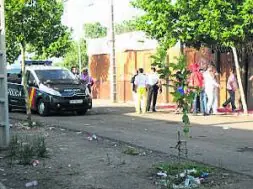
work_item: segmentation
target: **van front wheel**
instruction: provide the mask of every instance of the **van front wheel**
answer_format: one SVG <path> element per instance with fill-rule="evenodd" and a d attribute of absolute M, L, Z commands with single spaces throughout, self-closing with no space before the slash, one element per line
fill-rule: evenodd
<path fill-rule="evenodd" d="M 87 113 L 87 109 L 81 109 L 83 110 L 78 110 L 77 113 L 79 115 L 85 115 Z"/>

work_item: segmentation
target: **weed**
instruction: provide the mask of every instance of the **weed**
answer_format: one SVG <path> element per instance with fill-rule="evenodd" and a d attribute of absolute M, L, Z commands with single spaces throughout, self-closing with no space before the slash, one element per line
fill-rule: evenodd
<path fill-rule="evenodd" d="M 35 138 L 34 141 L 34 149 L 36 154 L 34 154 L 38 157 L 42 158 L 46 158 L 48 155 L 48 151 L 47 153 L 45 138 L 40 136 L 40 137 Z"/>
<path fill-rule="evenodd" d="M 34 150 L 32 145 L 28 143 L 21 142 L 20 145 L 18 157 L 20 164 L 25 165 L 29 165 L 31 162 L 33 158 L 34 152 L 33 152 Z"/>
<path fill-rule="evenodd" d="M 133 147 L 129 146 L 128 146 L 126 150 L 125 149 L 123 153 L 125 154 L 132 155 L 139 155 L 139 153 L 137 149 Z"/>
<path fill-rule="evenodd" d="M 11 140 L 8 151 L 8 156 L 10 159 L 10 164 L 13 164 L 13 161 L 16 160 L 21 164 L 23 165 L 27 165 L 31 163 L 31 161 L 35 158 L 43 158 L 47 157 L 47 153 L 45 139 L 44 137 L 40 137 L 28 136 L 23 137 L 16 135 L 12 137 Z"/>
<path fill-rule="evenodd" d="M 19 145 L 18 142 L 18 137 L 19 136 L 15 135 L 11 138 L 9 146 L 8 153 L 7 157 L 8 157 L 10 161 L 9 162 L 9 163 L 11 166 L 15 158 L 18 154 Z"/>

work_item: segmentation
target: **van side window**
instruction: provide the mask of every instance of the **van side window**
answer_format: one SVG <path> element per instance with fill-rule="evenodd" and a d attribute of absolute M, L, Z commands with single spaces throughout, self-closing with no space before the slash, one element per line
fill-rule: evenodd
<path fill-rule="evenodd" d="M 8 70 L 7 77 L 7 81 L 11 83 L 20 84 L 21 84 L 22 80 L 21 71 L 18 69 L 10 69 L 12 70 Z"/>
<path fill-rule="evenodd" d="M 28 85 L 31 86 L 35 86 L 36 84 L 35 78 L 31 72 L 29 71 L 27 71 L 27 77 Z"/>

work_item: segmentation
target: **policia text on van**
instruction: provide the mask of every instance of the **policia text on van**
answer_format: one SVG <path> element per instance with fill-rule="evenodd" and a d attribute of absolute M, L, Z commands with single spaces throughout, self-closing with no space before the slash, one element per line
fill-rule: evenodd
<path fill-rule="evenodd" d="M 48 115 L 51 111 L 75 111 L 79 114 L 85 114 L 87 110 L 92 108 L 92 99 L 88 89 L 87 89 L 86 85 L 81 83 L 70 71 L 64 68 L 55 67 L 51 66 L 51 62 L 45 61 L 26 61 L 26 67 L 27 83 L 29 95 L 29 102 L 31 106 L 31 110 L 36 111 L 41 115 L 44 116 Z M 23 88 L 22 84 L 21 71 L 20 67 L 14 69 L 8 69 L 8 85 L 9 107 L 10 110 L 19 108 L 25 109 L 25 97 Z"/>

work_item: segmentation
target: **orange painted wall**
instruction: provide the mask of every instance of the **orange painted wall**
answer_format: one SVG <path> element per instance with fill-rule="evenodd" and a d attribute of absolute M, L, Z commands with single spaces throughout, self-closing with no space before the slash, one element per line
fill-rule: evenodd
<path fill-rule="evenodd" d="M 132 77 L 135 73 L 138 68 L 142 67 L 146 73 L 149 73 L 150 71 L 152 61 L 150 56 L 154 54 L 154 51 L 128 51 L 116 54 L 117 76 L 117 86 L 118 100 L 123 102 L 132 101 L 132 86 L 130 82 Z M 90 65 L 91 75 L 95 80 L 95 84 L 92 91 L 93 95 L 93 98 L 106 99 L 110 99 L 110 59 L 109 55 L 95 55 L 90 58 Z M 220 73 L 219 81 L 222 87 L 218 92 L 219 102 L 219 107 L 228 97 L 226 87 L 227 79 L 229 75 L 229 69 L 233 64 L 233 58 L 232 54 L 224 53 L 220 55 Z M 206 64 L 211 61 L 215 61 L 214 53 L 213 55 L 209 49 L 205 48 L 198 50 L 190 48 L 186 48 L 185 51 L 187 58 L 188 65 L 194 62 L 202 64 Z M 172 103 L 173 99 L 170 93 L 173 90 L 163 86 L 163 93 L 158 95 L 158 103 Z M 173 62 L 175 57 L 179 56 L 179 49 L 169 49 L 168 52 L 168 58 L 169 62 Z M 249 83 L 248 97 L 253 97 L 252 87 L 252 83 Z M 248 99 L 250 107 L 253 106 L 252 98 Z M 250 65 L 253 64 L 253 58 L 251 57 Z M 253 74 L 253 70 L 249 71 Z"/>
<path fill-rule="evenodd" d="M 154 51 L 128 51 L 116 54 L 117 76 L 117 91 L 118 95 L 117 97 L 118 101 L 124 101 L 122 102 L 132 101 L 132 90 L 131 79 L 134 74 L 138 68 L 144 68 L 145 72 L 148 73 L 150 72 L 151 66 L 152 61 L 150 56 L 154 54 Z M 93 55 L 90 60 L 90 64 L 91 76 L 95 79 L 95 84 L 92 91 L 93 98 L 106 99 L 110 99 L 110 57 L 107 55 Z M 164 93 L 158 95 L 158 103 L 165 103 L 169 101 L 169 95 L 165 93 L 166 87 L 163 88 Z"/>

